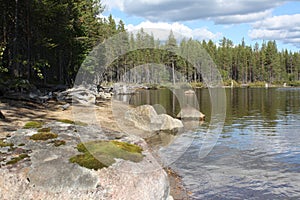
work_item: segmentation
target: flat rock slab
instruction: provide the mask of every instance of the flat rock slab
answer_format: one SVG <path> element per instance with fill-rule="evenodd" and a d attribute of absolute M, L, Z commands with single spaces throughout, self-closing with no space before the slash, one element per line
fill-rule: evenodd
<path fill-rule="evenodd" d="M 98 182 L 98 178 L 95 172 L 79 166 L 75 164 L 68 162 L 68 159 L 77 153 L 74 150 L 65 148 L 50 148 L 43 150 L 37 151 L 31 154 L 32 163 L 31 169 L 28 174 L 29 179 L 31 184 L 33 184 L 37 187 L 58 192 L 65 190 L 80 190 L 95 189 Z"/>

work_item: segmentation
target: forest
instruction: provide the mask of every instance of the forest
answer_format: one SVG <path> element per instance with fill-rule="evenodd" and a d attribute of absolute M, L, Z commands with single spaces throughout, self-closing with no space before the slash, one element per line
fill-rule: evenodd
<path fill-rule="evenodd" d="M 122 75 L 135 66 L 147 63 L 158 63 L 163 64 L 184 75 L 186 80 L 190 82 L 203 82 L 202 77 L 192 64 L 176 54 L 184 54 L 191 58 L 199 56 L 199 52 L 206 50 L 219 70 L 225 83 L 233 81 L 240 84 L 244 84 L 265 82 L 273 84 L 280 84 L 287 83 L 291 85 L 300 85 L 300 53 L 290 51 L 286 49 L 279 50 L 275 41 L 265 41 L 261 44 L 257 43 L 253 46 L 247 45 L 243 38 L 239 44 L 235 44 L 229 39 L 224 37 L 217 44 L 212 41 L 200 41 L 190 38 L 186 38 L 179 41 L 175 39 L 173 32 L 171 30 L 167 41 L 160 41 L 152 35 L 140 30 L 136 35 L 126 32 L 125 25 L 122 20 L 116 22 L 111 15 L 107 18 L 99 17 L 105 8 L 100 0 L 62 0 L 58 1 L 48 0 L 0 0 L 1 5 L 0 14 L 0 88 L 7 87 L 21 81 L 41 86 L 62 84 L 72 87 L 79 69 L 94 47 L 116 34 L 122 33 L 122 39 L 115 41 L 122 43 L 123 51 L 131 50 L 143 43 L 151 48 L 131 51 L 117 58 L 118 52 L 104 52 L 115 59 L 105 71 L 101 71 L 100 81 L 114 82 L 122 81 Z"/>

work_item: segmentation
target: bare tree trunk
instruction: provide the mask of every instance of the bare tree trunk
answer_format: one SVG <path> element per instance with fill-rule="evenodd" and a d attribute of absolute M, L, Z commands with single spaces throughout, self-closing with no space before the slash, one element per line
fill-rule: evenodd
<path fill-rule="evenodd" d="M 173 81 L 173 85 L 175 85 L 175 68 L 173 60 L 172 63 L 172 75 Z"/>

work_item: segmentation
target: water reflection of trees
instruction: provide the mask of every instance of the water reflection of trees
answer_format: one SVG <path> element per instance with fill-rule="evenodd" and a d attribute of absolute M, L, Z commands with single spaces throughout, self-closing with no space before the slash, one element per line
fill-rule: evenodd
<path fill-rule="evenodd" d="M 279 115 L 286 115 L 290 113 L 300 113 L 300 89 L 285 89 L 267 88 L 269 89 L 261 88 L 236 88 L 234 89 L 226 89 L 227 100 L 226 123 L 228 125 L 232 124 L 234 120 L 250 116 L 254 116 L 258 119 L 263 121 L 262 126 L 276 126 L 279 119 Z M 174 116 L 180 111 L 179 101 L 189 104 L 197 108 L 197 103 L 199 103 L 198 109 L 206 115 L 206 119 L 209 123 L 211 110 L 210 95 L 208 89 L 197 89 L 196 92 L 197 99 L 195 101 L 195 96 L 193 95 L 189 97 L 178 95 L 176 96 L 170 89 L 164 89 L 162 90 L 156 90 L 142 91 L 131 97 L 130 103 L 134 105 L 150 104 L 152 105 L 159 104 L 164 107 L 167 113 Z M 177 98 L 185 98 L 185 100 Z"/>

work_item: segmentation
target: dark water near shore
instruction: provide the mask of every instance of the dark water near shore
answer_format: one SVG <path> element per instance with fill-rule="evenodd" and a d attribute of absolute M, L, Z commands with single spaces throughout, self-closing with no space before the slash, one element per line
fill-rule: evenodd
<path fill-rule="evenodd" d="M 171 166 L 182 176 L 187 189 L 191 191 L 193 199 L 300 199 L 300 88 L 264 89 L 226 89 L 227 110 L 225 124 L 217 142 L 212 151 L 204 158 L 198 158 L 199 150 L 202 144 L 201 138 L 206 132 L 210 122 L 210 115 L 211 109 L 209 93 L 207 89 L 200 89 L 195 92 L 200 102 L 200 109 L 207 117 L 207 121 L 191 133 L 183 134 L 179 140 L 173 144 L 174 147 L 184 145 L 185 141 L 190 141 L 189 138 L 193 138 L 193 142 L 183 155 L 174 162 Z M 148 104 L 160 104 L 168 114 L 176 115 L 180 108 L 176 99 L 169 90 L 157 90 L 155 91 L 144 91 L 134 96 L 132 96 L 130 102 L 135 105 Z M 167 157 L 173 153 L 169 153 Z"/>

